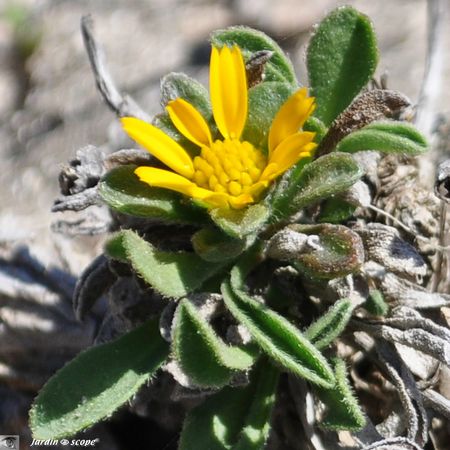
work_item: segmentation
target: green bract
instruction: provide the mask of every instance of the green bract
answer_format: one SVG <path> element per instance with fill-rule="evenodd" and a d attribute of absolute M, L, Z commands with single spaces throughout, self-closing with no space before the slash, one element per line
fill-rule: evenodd
<path fill-rule="evenodd" d="M 276 400 L 278 376 L 303 379 L 302 385 L 314 394 L 324 413 L 321 425 L 333 430 L 360 430 L 366 422 L 347 374 L 345 362 L 337 357 L 337 341 L 353 337 L 347 326 L 356 307 L 359 317 L 388 315 L 389 307 L 378 289 L 371 289 L 366 301 L 357 301 L 349 294 L 328 296 L 330 286 L 363 274 L 366 251 L 359 233 L 349 221 L 359 203 L 348 200 L 348 191 L 365 173 L 352 153 L 367 150 L 414 155 L 422 152 L 428 147 L 422 135 L 409 124 L 377 117 L 344 127 L 347 109 L 373 76 L 379 56 L 371 21 L 348 5 L 332 12 L 317 26 L 307 49 L 307 65 L 311 95 L 316 96 L 316 110 L 303 126 L 303 131 L 313 131 L 320 151 L 314 157 L 311 134 L 274 127 L 277 143 L 269 132 L 277 114 L 288 99 L 303 101 L 307 92 L 299 87 L 291 61 L 274 41 L 261 32 L 245 27 L 233 27 L 212 33 L 211 41 L 217 48 L 238 46 L 250 70 L 256 74 L 248 90 L 249 112 L 241 138 L 263 153 L 247 153 L 256 160 L 248 167 L 258 171 L 257 163 L 270 161 L 283 139 L 308 138 L 309 149 L 299 161 L 277 178 L 268 178 L 260 193 L 241 203 L 208 203 L 201 195 L 188 197 L 191 179 L 199 175 L 192 159 L 204 148 L 192 142 L 210 142 L 222 138 L 213 116 L 208 89 L 186 75 L 174 72 L 161 79 L 162 106 L 183 98 L 170 113 L 162 112 L 153 119 L 153 138 L 175 154 L 179 143 L 189 154 L 186 178 L 168 182 L 185 186 L 177 191 L 152 187 L 138 180 L 135 163 L 110 169 L 96 186 L 100 197 L 113 213 L 115 234 L 108 236 L 99 272 L 109 274 L 109 284 L 98 292 L 103 295 L 116 279 L 143 303 L 147 322 L 112 342 L 85 350 L 50 379 L 37 398 L 31 412 L 31 423 L 35 439 L 67 438 L 109 416 L 159 373 L 158 368 L 170 372 L 175 365 L 180 379 L 202 396 L 202 402 L 187 412 L 179 443 L 179 450 L 263 450 L 270 432 L 272 408 Z M 86 312 L 95 300 L 86 293 L 87 283 L 96 284 L 96 266 L 93 262 L 77 288 L 77 310 Z M 177 117 L 193 106 L 200 114 L 185 115 L 198 124 L 191 143 L 189 131 L 182 135 L 175 125 Z M 242 57 L 238 56 L 241 66 L 244 95 L 246 88 Z M 311 285 L 315 295 L 307 295 Z M 264 61 L 255 63 L 262 54 Z"/>

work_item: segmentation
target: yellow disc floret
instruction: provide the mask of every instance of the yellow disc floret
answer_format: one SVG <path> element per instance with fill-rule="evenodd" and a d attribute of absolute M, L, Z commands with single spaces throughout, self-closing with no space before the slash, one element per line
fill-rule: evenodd
<path fill-rule="evenodd" d="M 266 165 L 266 159 L 264 155 L 250 143 L 245 141 L 240 141 L 236 139 L 226 139 L 222 141 L 218 139 L 208 147 L 202 147 L 200 155 L 195 157 L 193 162 L 195 170 L 193 180 L 200 187 L 211 190 L 218 193 L 225 193 L 236 197 L 242 194 L 251 192 L 251 188 L 259 181 L 262 172 Z"/>

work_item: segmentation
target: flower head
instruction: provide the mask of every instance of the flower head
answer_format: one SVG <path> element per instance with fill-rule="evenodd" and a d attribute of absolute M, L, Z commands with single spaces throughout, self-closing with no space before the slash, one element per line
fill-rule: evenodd
<path fill-rule="evenodd" d="M 121 119 L 125 132 L 173 171 L 144 166 L 136 169 L 135 173 L 142 181 L 152 186 L 174 190 L 201 201 L 209 207 L 224 207 L 241 208 L 256 201 L 273 180 L 290 168 L 302 158 L 310 156 L 316 145 L 312 141 L 315 133 L 299 131 L 314 109 L 314 99 L 307 96 L 306 88 L 299 89 L 281 106 L 270 127 L 268 138 L 268 154 L 241 138 L 248 115 L 248 91 L 245 66 L 239 46 L 220 48 L 212 47 L 210 67 L 210 95 L 214 120 L 221 135 L 220 139 L 214 140 L 210 129 L 206 121 L 193 105 L 181 98 L 169 102 L 166 109 L 174 125 L 182 135 L 199 147 L 200 153 L 192 159 L 186 150 L 160 129 L 137 118 L 125 117 Z"/>

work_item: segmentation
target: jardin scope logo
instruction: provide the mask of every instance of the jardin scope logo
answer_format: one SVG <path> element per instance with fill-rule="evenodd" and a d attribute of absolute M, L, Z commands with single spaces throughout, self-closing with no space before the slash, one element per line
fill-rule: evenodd
<path fill-rule="evenodd" d="M 18 435 L 0 435 L 0 449 L 15 449 L 19 450 L 20 446 L 19 437 Z"/>

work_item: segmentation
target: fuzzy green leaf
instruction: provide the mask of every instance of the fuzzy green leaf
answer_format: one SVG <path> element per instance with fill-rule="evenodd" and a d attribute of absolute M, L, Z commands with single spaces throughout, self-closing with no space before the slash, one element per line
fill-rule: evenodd
<path fill-rule="evenodd" d="M 359 269 L 364 261 L 364 249 L 362 241 L 359 235 L 345 226 L 339 225 L 324 224 L 312 225 L 298 225 L 294 224 L 289 227 L 300 233 L 315 236 L 317 240 L 316 245 L 298 253 L 293 261 L 294 266 L 306 275 L 314 279 L 331 279 L 341 277 L 353 273 Z"/>
<path fill-rule="evenodd" d="M 152 218 L 179 223 L 201 223 L 206 221 L 206 217 L 204 211 L 200 208 L 187 202 L 181 195 L 170 190 L 152 187 L 147 184 L 140 181 L 134 172 L 137 166 L 131 165 L 125 165 L 113 169 L 106 174 L 99 184 L 99 192 L 102 198 L 108 206 L 122 213 L 129 214 L 134 216 Z"/>
<path fill-rule="evenodd" d="M 241 240 L 233 238 L 214 228 L 204 228 L 195 233 L 192 238 L 193 247 L 196 253 L 204 260 L 212 262 L 219 262 L 231 260 L 243 252 L 248 247 L 247 239 Z"/>
<path fill-rule="evenodd" d="M 299 330 L 283 317 L 248 295 L 240 288 L 242 274 L 239 267 L 234 267 L 231 274 L 231 283 L 225 282 L 222 286 L 222 292 L 226 305 L 233 316 L 248 329 L 254 340 L 261 348 L 265 352 L 275 361 L 291 372 L 316 384 L 326 387 L 332 386 L 334 382 L 333 373 L 326 360 L 318 350 L 301 334 Z"/>
<path fill-rule="evenodd" d="M 257 148 L 267 152 L 268 135 L 273 119 L 283 104 L 295 90 L 290 84 L 281 82 L 264 82 L 252 87 L 249 91 L 249 112 L 243 134 L 243 140 L 250 142 Z"/>
<path fill-rule="evenodd" d="M 370 80 L 375 72 L 378 60 L 378 52 L 376 38 L 371 22 L 367 17 L 349 6 L 343 6 L 330 13 L 319 25 L 310 41 L 307 52 L 307 65 L 312 95 L 316 97 L 317 105 L 315 116 L 322 120 L 327 126 L 346 108 Z"/>
<path fill-rule="evenodd" d="M 301 167 L 296 167 L 285 183 L 281 182 L 272 198 L 272 208 L 274 212 L 273 219 L 278 220 L 293 214 L 305 207 L 326 198 L 331 197 L 350 188 L 363 174 L 361 167 L 357 163 L 350 155 L 343 153 L 332 153 L 321 157 L 314 161 Z"/>
<path fill-rule="evenodd" d="M 30 412 L 30 425 L 35 439 L 58 439 L 71 436 L 109 416 L 119 407 L 135 395 L 141 386 L 148 381 L 168 356 L 169 346 L 160 336 L 157 321 L 151 321 L 112 342 L 91 348 L 81 353 L 53 376 L 39 393 Z"/>
<path fill-rule="evenodd" d="M 354 152 L 366 150 L 375 150 L 387 153 L 396 153 L 412 155 L 417 155 L 427 151 L 428 144 L 424 136 L 413 126 L 407 123 L 385 121 L 387 122 L 375 122 L 367 126 L 344 137 L 337 145 L 336 150 L 344 152 Z"/>
<path fill-rule="evenodd" d="M 337 338 L 342 333 L 351 317 L 354 307 L 352 303 L 349 299 L 341 299 L 335 303 L 332 307 L 313 323 L 304 331 L 304 336 L 308 339 L 320 350 L 325 348 Z"/>
<path fill-rule="evenodd" d="M 333 430 L 340 430 L 359 431 L 365 426 L 366 420 L 357 400 L 347 379 L 345 363 L 343 360 L 337 358 L 333 361 L 335 370 L 336 384 L 332 389 L 327 389 L 315 388 L 320 400 L 326 405 L 326 413 L 321 425 L 325 428 Z"/>
<path fill-rule="evenodd" d="M 176 312 L 173 332 L 172 351 L 182 370 L 196 385 L 204 387 L 220 387 L 228 383 L 236 372 L 248 369 L 255 361 L 257 352 L 255 347 L 247 347 L 228 346 L 219 338 L 209 323 L 200 317 L 196 308 L 189 300 L 185 299 L 180 302 Z"/>
<path fill-rule="evenodd" d="M 279 46 L 270 38 L 265 34 L 259 31 L 243 26 L 235 26 L 213 32 L 211 39 L 212 44 L 218 47 L 222 47 L 225 45 L 231 46 L 237 44 L 243 53 L 244 59 L 248 60 L 255 52 L 263 50 L 269 50 L 275 52 L 270 60 L 266 63 L 265 70 L 265 81 L 278 81 L 296 84 L 296 76 L 291 62 Z"/>
<path fill-rule="evenodd" d="M 208 122 L 212 115 L 212 110 L 207 89 L 199 82 L 183 73 L 176 73 L 172 72 L 161 79 L 161 98 L 163 106 L 166 106 L 169 102 L 178 98 L 181 98 L 187 101 L 195 107 L 203 116 Z"/>
<path fill-rule="evenodd" d="M 314 139 L 314 142 L 319 143 L 327 133 L 328 129 L 325 125 L 321 120 L 314 116 L 310 116 L 306 121 L 303 127 L 303 131 L 308 131 L 316 133 L 316 135 Z"/>
<path fill-rule="evenodd" d="M 320 213 L 317 221 L 320 223 L 329 223 L 336 224 L 341 223 L 349 219 L 354 213 L 357 207 L 342 199 L 337 197 L 331 198 L 325 200 L 321 207 Z"/>
<path fill-rule="evenodd" d="M 212 219 L 218 227 L 231 237 L 239 239 L 243 239 L 249 235 L 257 232 L 266 222 L 269 216 L 269 209 L 264 204 L 256 204 L 240 210 L 232 209 L 213 209 L 210 213 Z"/>
<path fill-rule="evenodd" d="M 130 230 L 124 230 L 112 237 L 105 247 L 107 253 L 113 258 L 129 261 L 136 272 L 157 291 L 165 296 L 177 298 L 184 296 L 198 288 L 222 268 L 224 264 L 214 264 L 201 259 L 197 254 L 189 252 L 171 252 L 159 251 L 152 245 Z"/>
<path fill-rule="evenodd" d="M 185 421 L 180 439 L 179 450 L 262 450 L 269 434 L 271 413 L 275 399 L 275 394 L 278 378 L 278 371 L 265 361 L 261 361 L 256 368 L 252 371 L 250 383 L 245 387 L 226 387 L 216 394 L 208 398 L 199 406 L 189 412 Z"/>
<path fill-rule="evenodd" d="M 369 292 L 369 296 L 362 306 L 370 313 L 377 316 L 385 316 L 389 311 L 389 304 L 385 300 L 383 294 L 379 290 L 375 289 L 371 289 Z"/>

